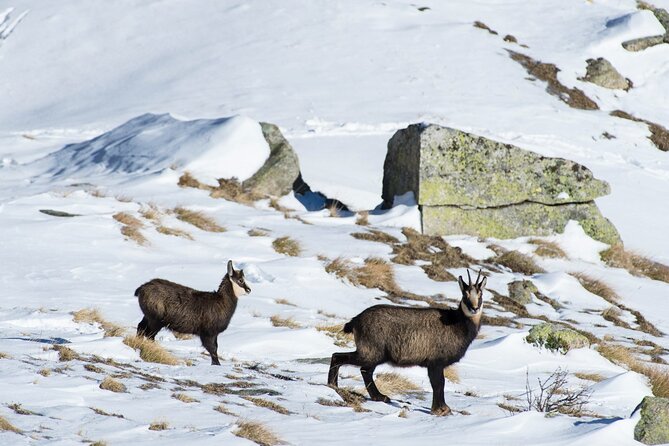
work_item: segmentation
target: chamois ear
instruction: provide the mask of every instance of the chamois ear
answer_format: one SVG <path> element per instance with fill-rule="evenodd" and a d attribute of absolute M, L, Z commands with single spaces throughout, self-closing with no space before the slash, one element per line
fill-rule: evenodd
<path fill-rule="evenodd" d="M 487 277 L 485 275 L 478 286 L 479 290 L 483 290 L 486 285 L 487 281 Z"/>
<path fill-rule="evenodd" d="M 232 276 L 234 271 L 232 260 L 229 260 L 227 266 L 227 274 L 230 276 Z"/>
<path fill-rule="evenodd" d="M 467 287 L 461 275 L 460 277 L 459 275 L 458 279 L 458 283 L 460 287 L 462 293 L 466 293 L 465 292 L 467 288 Z"/>

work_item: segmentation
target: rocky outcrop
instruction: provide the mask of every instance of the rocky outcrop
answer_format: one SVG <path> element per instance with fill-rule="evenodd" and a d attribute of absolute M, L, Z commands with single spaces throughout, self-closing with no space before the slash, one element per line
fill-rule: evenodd
<path fill-rule="evenodd" d="M 260 123 L 264 137 L 269 145 L 270 149 L 270 155 L 260 169 L 253 175 L 242 183 L 242 188 L 255 194 L 260 195 L 264 195 L 281 196 L 287 194 L 293 190 L 293 185 L 300 175 L 299 161 L 297 156 L 292 147 L 284 137 L 276 125 L 268 123 Z"/>
<path fill-rule="evenodd" d="M 544 157 L 508 144 L 504 144 L 457 130 L 434 125 L 416 124 L 397 132 L 388 143 L 388 151 L 384 165 L 383 193 L 384 207 L 390 207 L 395 196 L 412 191 L 421 207 L 423 232 L 432 235 L 467 234 L 485 237 L 508 238 L 530 235 L 547 235 L 562 232 L 568 220 L 577 220 L 591 237 L 610 244 L 619 241 L 618 233 L 611 223 L 602 216 L 593 200 L 609 193 L 608 183 L 596 179 L 586 167 L 565 159 Z"/>
<path fill-rule="evenodd" d="M 527 280 L 517 280 L 519 281 L 514 281 L 508 284 L 509 297 L 516 302 L 522 305 L 526 305 L 532 303 L 533 298 L 533 294 L 538 293 L 538 289 L 531 281 Z"/>
<path fill-rule="evenodd" d="M 631 86 L 631 82 L 620 74 L 607 59 L 601 57 L 596 59 L 590 59 L 586 60 L 587 66 L 585 76 L 579 79 L 580 80 L 592 83 L 605 88 L 612 89 L 617 89 L 628 90 Z"/>
<path fill-rule="evenodd" d="M 537 346 L 565 353 L 570 350 L 589 346 L 589 341 L 585 336 L 572 329 L 555 324 L 543 323 L 533 327 L 526 338 L 527 342 Z"/>
<path fill-rule="evenodd" d="M 634 436 L 635 440 L 648 445 L 656 445 L 669 443 L 669 398 L 649 397 L 645 397 L 640 405 L 640 418 L 634 430 Z"/>
<path fill-rule="evenodd" d="M 653 13 L 658 21 L 663 27 L 666 30 L 664 34 L 633 39 L 622 43 L 622 45 L 626 50 L 634 52 L 641 51 L 653 46 L 664 43 L 669 43 L 669 12 L 661 8 L 656 8 L 644 2 L 641 9 L 648 9 Z"/>

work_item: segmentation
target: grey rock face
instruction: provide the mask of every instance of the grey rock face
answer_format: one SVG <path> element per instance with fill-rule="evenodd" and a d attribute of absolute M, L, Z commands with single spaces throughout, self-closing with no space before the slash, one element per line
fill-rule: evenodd
<path fill-rule="evenodd" d="M 596 197 L 609 194 L 608 183 L 596 179 L 586 167 L 565 159 L 544 157 L 508 144 L 501 143 L 457 130 L 434 125 L 418 124 L 399 131 L 390 139 L 384 165 L 383 198 L 385 207 L 391 207 L 394 197 L 412 191 L 421 207 L 423 232 L 432 235 L 467 234 L 487 237 L 510 238 L 526 235 L 546 235 L 562 232 L 567 222 L 572 219 L 579 221 L 590 236 L 608 243 L 619 241 L 618 232 L 600 213 L 593 201 Z"/>
<path fill-rule="evenodd" d="M 262 195 L 282 196 L 292 191 L 293 184 L 300 174 L 299 160 L 292 147 L 284 137 L 276 125 L 268 123 L 260 123 L 264 136 L 270 147 L 270 155 L 261 168 L 251 177 L 242 183 L 243 189 Z"/>
<path fill-rule="evenodd" d="M 628 90 L 630 87 L 630 81 L 624 78 L 613 66 L 607 59 L 599 57 L 601 58 L 587 60 L 587 70 L 586 74 L 581 80 L 593 83 L 602 87 L 610 89 L 619 89 Z"/>
<path fill-rule="evenodd" d="M 509 297 L 513 300 L 517 302 L 522 305 L 526 305 L 532 302 L 533 298 L 533 294 L 538 292 L 537 287 L 531 281 L 527 280 L 517 280 L 519 281 L 514 281 L 508 284 Z"/>
<path fill-rule="evenodd" d="M 658 36 L 653 36 L 638 38 L 626 41 L 621 44 L 625 49 L 629 51 L 634 52 L 642 51 L 648 48 L 659 44 L 664 43 L 664 35 L 656 35 Z"/>
<path fill-rule="evenodd" d="M 648 445 L 664 444 L 669 443 L 669 398 L 649 397 L 644 398 L 640 406 L 640 413 L 641 417 L 636 426 L 635 425 L 634 436 L 635 440 Z"/>

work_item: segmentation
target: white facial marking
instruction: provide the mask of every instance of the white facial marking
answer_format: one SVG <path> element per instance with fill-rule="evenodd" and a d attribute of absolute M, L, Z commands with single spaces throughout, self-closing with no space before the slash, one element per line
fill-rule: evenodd
<path fill-rule="evenodd" d="M 481 313 L 482 309 L 482 305 L 477 311 L 473 312 L 468 308 L 464 301 L 461 301 L 460 306 L 463 312 L 467 317 L 471 318 Z"/>
<path fill-rule="evenodd" d="M 247 294 L 246 290 L 242 287 L 238 285 L 235 281 L 230 281 L 232 282 L 233 292 L 236 298 Z"/>

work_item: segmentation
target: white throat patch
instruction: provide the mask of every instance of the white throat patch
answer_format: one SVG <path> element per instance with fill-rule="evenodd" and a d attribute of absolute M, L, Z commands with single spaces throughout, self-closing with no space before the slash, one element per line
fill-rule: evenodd
<path fill-rule="evenodd" d="M 239 297 L 247 294 L 246 290 L 242 287 L 239 286 L 236 282 L 231 280 L 233 291 L 235 297 L 240 298 Z"/>
<path fill-rule="evenodd" d="M 472 318 L 482 312 L 482 306 L 476 311 L 472 312 L 463 301 L 461 301 L 460 306 L 460 307 L 463 312 L 467 317 Z"/>

